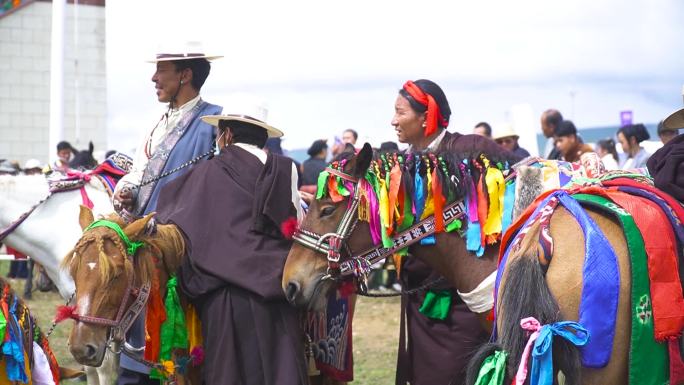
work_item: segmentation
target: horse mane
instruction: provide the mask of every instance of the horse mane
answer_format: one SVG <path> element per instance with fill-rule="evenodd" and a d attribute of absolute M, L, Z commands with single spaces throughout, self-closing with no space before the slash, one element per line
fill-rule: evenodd
<path fill-rule="evenodd" d="M 84 247 L 93 242 L 98 251 L 98 261 L 97 265 L 99 270 L 102 282 L 106 282 L 112 279 L 121 272 L 121 266 L 116 264 L 114 259 L 105 252 L 104 245 L 105 240 L 112 242 L 123 258 L 123 268 L 126 274 L 133 274 L 139 282 L 149 282 L 155 274 L 155 265 L 152 257 L 149 253 L 149 245 L 146 243 L 144 247 L 139 250 L 133 258 L 129 258 L 126 248 L 119 236 L 106 229 L 100 228 L 96 228 L 91 230 L 80 238 L 73 250 L 69 252 L 62 262 L 62 266 L 69 269 L 70 274 L 74 277 L 82 262 L 82 258 L 78 258 L 78 254 L 82 252 Z M 115 222 L 124 229 L 126 225 L 117 214 L 113 213 L 103 218 Z"/>

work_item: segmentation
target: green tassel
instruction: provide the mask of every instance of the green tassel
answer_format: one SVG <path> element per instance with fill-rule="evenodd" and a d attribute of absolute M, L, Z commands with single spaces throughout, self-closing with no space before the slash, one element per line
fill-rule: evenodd
<path fill-rule="evenodd" d="M 165 300 L 166 319 L 161 327 L 160 335 L 161 345 L 159 357 L 160 362 L 171 360 L 171 354 L 174 349 L 188 349 L 188 337 L 185 319 L 184 312 L 180 304 L 180 300 L 176 290 L 177 284 L 177 278 L 172 276 L 167 283 L 167 294 Z M 161 379 L 166 378 L 155 369 L 150 372 L 150 378 Z"/>
<path fill-rule="evenodd" d="M 462 223 L 460 219 L 457 219 L 450 223 L 446 226 L 446 230 L 447 232 L 451 232 L 455 230 L 460 230 L 462 226 Z"/>
<path fill-rule="evenodd" d="M 324 196 L 325 196 L 327 189 L 327 181 L 329 174 L 327 171 L 324 171 L 319 174 L 317 182 L 317 186 L 316 199 L 320 199 Z"/>
<path fill-rule="evenodd" d="M 419 310 L 420 313 L 431 319 L 444 320 L 447 318 L 451 304 L 452 298 L 451 290 L 434 291 L 430 289 L 426 294 L 424 301 Z"/>

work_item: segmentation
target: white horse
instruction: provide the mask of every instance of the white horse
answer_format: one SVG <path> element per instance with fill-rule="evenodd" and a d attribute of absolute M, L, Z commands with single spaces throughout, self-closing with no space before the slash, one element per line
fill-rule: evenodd
<path fill-rule="evenodd" d="M 75 289 L 75 284 L 69 273 L 61 268 L 61 263 L 65 256 L 74 246 L 82 234 L 78 218 L 83 199 L 79 189 L 54 193 L 42 203 L 1 242 L 28 255 L 43 266 L 65 300 L 70 298 Z M 46 178 L 42 175 L 22 175 L 16 176 L 2 175 L 0 179 L 0 232 L 6 229 L 31 208 L 49 195 L 49 188 Z M 118 364 L 118 356 L 108 353 L 99 369 L 86 367 L 87 385 L 112 385 L 116 380 Z M 106 189 L 99 180 L 93 179 L 84 185 L 88 197 L 94 205 L 93 209 L 95 213 L 104 215 L 113 212 L 113 207 Z"/>

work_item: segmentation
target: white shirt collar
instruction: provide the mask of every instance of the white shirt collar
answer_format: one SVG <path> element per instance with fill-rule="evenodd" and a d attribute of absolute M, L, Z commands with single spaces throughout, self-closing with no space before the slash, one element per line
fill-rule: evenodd
<path fill-rule="evenodd" d="M 195 107 L 195 105 L 199 102 L 200 98 L 200 97 L 199 93 L 196 97 L 190 100 L 178 108 L 172 108 L 171 111 L 172 114 L 180 113 L 181 115 Z"/>
<path fill-rule="evenodd" d="M 446 129 L 442 129 L 441 133 L 433 139 L 433 141 L 422 151 L 425 152 L 435 152 L 443 139 L 446 133 Z M 408 150 L 409 152 L 413 151 L 412 146 L 410 146 Z"/>

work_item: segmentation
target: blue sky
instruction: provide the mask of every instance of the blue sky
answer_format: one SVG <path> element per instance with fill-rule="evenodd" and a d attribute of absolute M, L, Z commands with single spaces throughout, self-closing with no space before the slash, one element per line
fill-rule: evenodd
<path fill-rule="evenodd" d="M 246 99 L 267 105 L 269 122 L 285 131 L 285 148 L 307 147 L 315 138 L 330 138 L 351 126 L 374 144 L 395 138 L 390 122 L 396 93 L 406 79 L 430 78 L 445 88 L 453 112 L 450 130 L 468 133 L 479 120 L 489 121 L 496 127 L 511 119 L 524 138 L 539 131 L 539 114 L 548 107 L 556 107 L 580 127 L 618 124 L 620 110 L 633 110 L 635 121 L 656 122 L 681 105 L 684 80 L 684 2 L 675 0 L 625 1 L 490 1 L 468 2 L 429 1 L 268 1 L 228 2 L 163 0 L 119 0 L 107 4 L 107 48 L 109 147 L 128 149 L 135 147 L 142 133 L 155 123 L 165 107 L 156 101 L 152 81 L 153 64 L 143 62 L 161 47 L 189 41 L 201 41 L 209 52 L 226 56 L 213 64 L 212 72 L 202 92 L 204 99 L 224 106 L 224 112 L 235 112 Z"/>

